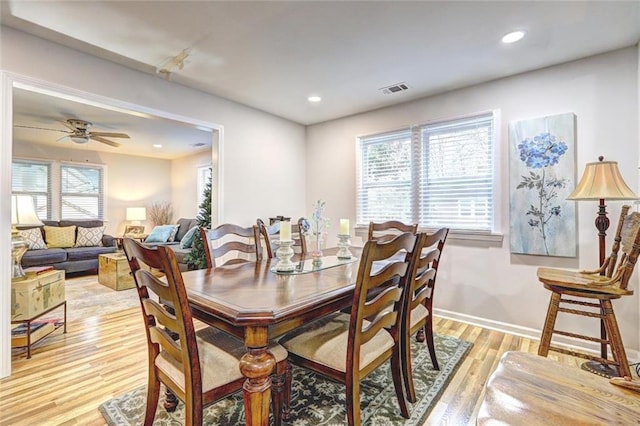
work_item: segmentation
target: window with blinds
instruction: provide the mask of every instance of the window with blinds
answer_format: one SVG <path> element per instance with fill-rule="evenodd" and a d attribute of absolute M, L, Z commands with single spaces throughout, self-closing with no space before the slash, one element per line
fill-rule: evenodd
<path fill-rule="evenodd" d="M 466 118 L 426 124 L 383 134 L 359 138 L 359 146 L 357 194 L 357 215 L 359 224 L 367 224 L 371 221 L 399 220 L 408 223 L 418 223 L 420 227 L 429 228 L 449 227 L 453 230 L 488 233 L 492 231 L 494 204 L 493 190 L 494 186 L 493 162 L 494 132 L 494 119 L 493 112 Z"/>
<path fill-rule="evenodd" d="M 101 219 L 103 210 L 102 206 L 103 202 L 103 169 L 98 167 L 70 165 L 65 164 L 61 166 L 61 218 L 66 219 Z"/>
<path fill-rule="evenodd" d="M 12 167 L 12 194 L 28 194 L 33 196 L 39 218 L 43 220 L 74 219 L 104 219 L 104 166 L 98 165 L 79 165 L 66 163 L 32 160 L 14 159 Z"/>
<path fill-rule="evenodd" d="M 51 164 L 43 162 L 14 160 L 12 166 L 12 194 L 32 195 L 38 217 L 42 220 L 50 219 L 52 216 L 52 201 L 51 197 L 52 193 L 52 169 Z"/>

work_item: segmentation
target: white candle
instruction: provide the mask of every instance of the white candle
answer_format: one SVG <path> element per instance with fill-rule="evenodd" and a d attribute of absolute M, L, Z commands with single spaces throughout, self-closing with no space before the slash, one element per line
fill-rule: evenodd
<path fill-rule="evenodd" d="M 340 227 L 339 234 L 342 235 L 348 235 L 350 234 L 349 223 L 349 219 L 340 219 Z"/>
<path fill-rule="evenodd" d="M 289 221 L 281 221 L 280 224 L 280 241 L 292 241 L 291 236 L 291 222 Z"/>

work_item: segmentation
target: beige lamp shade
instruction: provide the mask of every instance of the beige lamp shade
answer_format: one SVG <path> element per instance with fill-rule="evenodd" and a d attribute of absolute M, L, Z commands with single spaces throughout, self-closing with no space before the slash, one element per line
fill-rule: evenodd
<path fill-rule="evenodd" d="M 135 224 L 140 224 L 140 221 L 146 220 L 146 207 L 130 207 L 126 209 L 126 220 L 131 221 Z"/>
<path fill-rule="evenodd" d="M 37 226 L 43 224 L 37 215 L 32 195 L 11 195 L 11 221 L 12 225 L 18 225 L 29 226 L 33 225 Z"/>
<path fill-rule="evenodd" d="M 601 156 L 600 161 L 586 164 L 584 173 L 580 181 L 574 190 L 567 199 L 570 200 L 598 200 L 602 199 L 613 200 L 621 200 L 638 199 L 638 197 L 627 185 L 621 175 L 618 168 L 618 163 L 614 161 L 603 161 Z"/>

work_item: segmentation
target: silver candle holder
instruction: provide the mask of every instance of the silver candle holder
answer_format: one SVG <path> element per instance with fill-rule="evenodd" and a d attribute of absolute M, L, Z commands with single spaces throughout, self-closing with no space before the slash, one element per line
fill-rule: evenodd
<path fill-rule="evenodd" d="M 350 235 L 346 234 L 338 234 L 338 240 L 339 238 L 338 247 L 337 258 L 341 260 L 348 260 L 352 258 L 352 254 L 349 250 L 350 244 Z"/>
<path fill-rule="evenodd" d="M 276 256 L 278 260 L 275 269 L 278 272 L 293 272 L 295 269 L 295 264 L 291 260 L 294 255 L 294 251 L 292 247 L 294 243 L 292 240 L 286 241 L 281 240 L 277 242 L 278 248 L 276 251 Z"/>

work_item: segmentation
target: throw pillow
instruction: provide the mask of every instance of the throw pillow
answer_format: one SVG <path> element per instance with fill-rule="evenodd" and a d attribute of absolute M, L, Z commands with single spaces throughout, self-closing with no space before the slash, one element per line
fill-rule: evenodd
<path fill-rule="evenodd" d="M 39 228 L 30 228 L 32 229 L 20 230 L 19 233 L 29 245 L 28 248 L 30 250 L 38 250 L 47 248 L 46 244 L 43 239 L 41 229 Z"/>
<path fill-rule="evenodd" d="M 180 248 L 186 249 L 192 247 L 192 245 L 196 237 L 197 233 L 199 229 L 197 225 L 193 227 L 188 230 L 186 234 L 185 234 L 180 242 Z"/>
<path fill-rule="evenodd" d="M 102 242 L 102 238 L 104 234 L 105 226 L 100 227 L 94 227 L 90 228 L 78 227 L 76 240 L 75 247 L 90 247 L 103 246 Z"/>
<path fill-rule="evenodd" d="M 160 243 L 169 241 L 170 236 L 176 227 L 173 225 L 160 225 L 153 228 L 151 232 L 144 242 L 149 243 L 153 242 L 156 243 Z"/>
<path fill-rule="evenodd" d="M 45 237 L 48 248 L 69 248 L 74 246 L 75 242 L 76 226 L 60 227 L 52 226 L 48 226 L 44 226 L 45 233 Z"/>
<path fill-rule="evenodd" d="M 175 238 L 177 234 L 178 230 L 180 226 L 180 224 L 176 224 L 178 225 L 170 225 L 175 227 L 174 228 L 171 233 L 168 240 L 166 241 L 175 241 Z"/>

